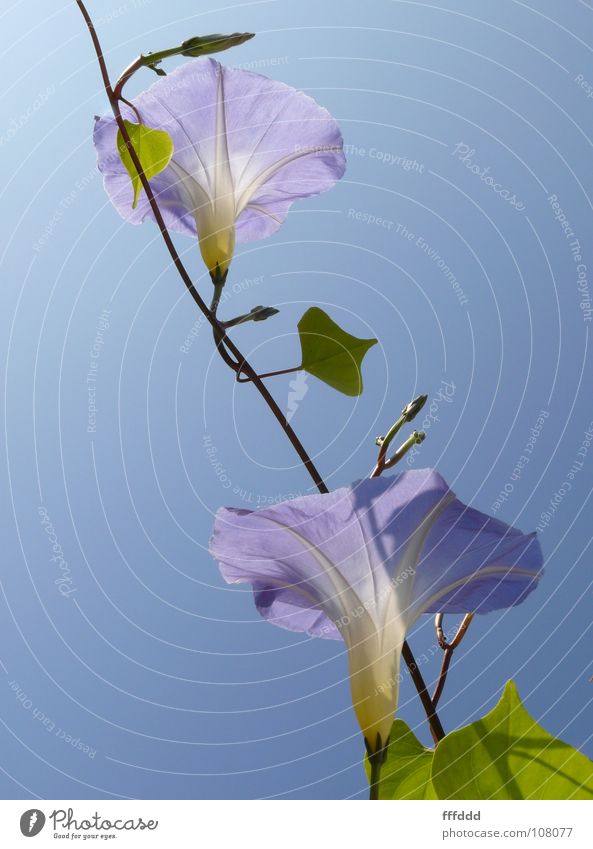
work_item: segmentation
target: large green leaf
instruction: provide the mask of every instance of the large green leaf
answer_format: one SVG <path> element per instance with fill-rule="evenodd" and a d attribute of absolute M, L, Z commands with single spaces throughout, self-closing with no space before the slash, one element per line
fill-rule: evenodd
<path fill-rule="evenodd" d="M 437 797 L 432 786 L 430 776 L 433 757 L 433 750 L 424 747 L 404 721 L 396 719 L 393 725 L 386 760 L 381 769 L 380 792 L 380 799 L 390 800 L 397 799 L 419 800 L 424 799 L 436 799 Z M 365 769 L 370 782 L 370 768 L 367 757 L 365 761 Z"/>
<path fill-rule="evenodd" d="M 369 349 L 377 343 L 377 339 L 361 339 L 349 334 L 341 328 L 321 309 L 313 307 L 305 313 L 298 324 L 298 328 L 302 351 L 302 368 L 339 391 L 351 396 L 361 395 L 363 387 L 361 369 L 362 360 Z"/>
<path fill-rule="evenodd" d="M 432 766 L 432 779 L 438 798 L 462 800 L 513 799 L 593 799 L 593 763 L 578 751 L 547 733 L 527 712 L 522 704 L 514 682 L 509 681 L 497 706 L 482 719 L 448 735 L 437 745 Z"/>
<path fill-rule="evenodd" d="M 124 123 L 134 149 L 142 166 L 145 176 L 149 180 L 165 169 L 171 160 L 174 148 L 172 138 L 166 131 L 154 129 L 142 124 L 133 124 L 125 119 Z M 134 191 L 134 197 L 132 207 L 136 207 L 142 187 L 141 179 L 132 160 L 131 155 L 120 131 L 118 129 L 117 140 L 118 151 L 131 179 Z"/>

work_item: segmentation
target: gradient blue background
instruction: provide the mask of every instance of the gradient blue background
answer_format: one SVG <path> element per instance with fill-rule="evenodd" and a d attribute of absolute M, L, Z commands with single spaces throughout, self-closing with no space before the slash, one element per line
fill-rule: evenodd
<path fill-rule="evenodd" d="M 154 225 L 127 227 L 108 203 L 94 166 L 92 117 L 108 110 L 89 38 L 73 2 L 23 1 L 2 10 L 0 144 L 2 210 L 0 334 L 4 412 L 0 628 L 0 797 L 337 798 L 366 796 L 360 737 L 351 708 L 343 645 L 286 633 L 257 619 L 248 590 L 225 586 L 206 550 L 214 511 L 221 503 L 248 506 L 310 490 L 310 481 L 254 390 L 234 384 L 202 325 L 185 354 L 180 350 L 199 315 L 172 268 Z M 231 270 L 226 318 L 262 303 L 281 307 L 273 321 L 239 328 L 234 336 L 262 370 L 297 363 L 296 323 L 309 304 L 321 305 L 350 332 L 381 340 L 367 357 L 363 398 L 346 399 L 312 378 L 292 420 L 332 488 L 367 474 L 375 456 L 374 440 L 419 391 L 435 399 L 443 380 L 455 385 L 451 402 L 437 402 L 416 466 L 437 465 L 463 500 L 489 513 L 511 476 L 540 412 L 549 413 L 528 462 L 496 516 L 531 531 L 564 483 L 593 418 L 590 322 L 579 307 L 576 264 L 547 198 L 554 193 L 571 222 L 592 275 L 593 101 L 574 78 L 593 81 L 593 5 L 575 0 L 405 2 L 330 0 L 248 2 L 89 2 L 114 76 L 139 52 L 163 48 L 197 33 L 254 29 L 257 39 L 225 56 L 311 93 L 339 119 L 350 152 L 347 175 L 332 192 L 297 204 L 275 238 L 239 248 Z M 494 705 L 507 678 L 514 677 L 529 710 L 549 730 L 591 755 L 591 516 L 592 448 L 540 537 L 547 561 L 546 580 L 521 608 L 478 619 L 455 659 L 440 712 L 447 730 L 478 717 Z M 474 159 L 526 205 L 517 211 L 452 155 L 458 142 L 475 150 Z M 97 357 L 97 432 L 88 434 L 87 374 L 102 310 L 111 311 Z M 71 571 L 73 593 L 65 599 L 54 582 L 60 574 L 37 511 L 46 508 Z M 428 679 L 434 680 L 439 659 L 428 620 L 410 638 Z M 468 301 L 463 305 L 436 262 L 396 232 L 398 223 L 426 241 L 452 270 Z M 408 677 L 403 684 L 400 714 L 428 743 L 427 727 Z M 180 238 L 179 246 L 205 297 L 211 292 L 195 243 Z M 407 172 L 370 154 L 371 149 L 419 163 Z M 57 728 L 97 750 L 94 759 L 59 737 Z M 280 404 L 288 405 L 289 377 L 272 383 Z M 355 220 L 358 211 L 394 222 L 391 228 Z M 205 434 L 216 448 L 216 467 L 204 447 Z M 147 71 L 130 88 L 153 82 Z"/>

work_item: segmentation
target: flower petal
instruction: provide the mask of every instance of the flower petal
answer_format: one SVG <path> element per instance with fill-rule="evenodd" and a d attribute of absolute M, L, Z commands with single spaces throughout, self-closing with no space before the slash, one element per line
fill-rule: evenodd
<path fill-rule="evenodd" d="M 266 588 L 266 609 L 277 624 L 282 624 L 273 605 L 273 593 L 280 588 L 291 588 L 290 604 L 296 609 L 285 627 L 310 633 L 308 613 L 300 628 L 298 610 L 316 606 L 324 610 L 331 621 L 350 620 L 361 607 L 371 618 L 376 627 L 380 627 L 386 610 L 391 604 L 393 582 L 408 546 L 423 521 L 448 493 L 447 485 L 437 472 L 414 470 L 394 478 L 364 480 L 324 495 L 305 496 L 258 511 L 223 509 L 218 511 L 210 549 L 227 581 L 257 583 L 260 588 Z M 335 638 L 335 628 L 326 620 L 327 636 Z M 396 585 L 405 587 L 406 580 L 400 576 Z M 411 591 L 411 581 L 407 581 L 406 593 Z"/>
<path fill-rule="evenodd" d="M 172 137 L 175 149 L 173 159 L 197 184 L 210 197 L 214 196 L 217 167 L 226 154 L 224 129 L 221 125 L 221 66 L 214 60 L 205 58 L 191 61 L 182 65 L 166 76 L 159 79 L 132 101 L 143 122 L 155 128 L 166 130 Z"/>
<path fill-rule="evenodd" d="M 542 574 L 543 557 L 540 545 L 535 534 L 523 534 L 519 530 L 463 504 L 457 499 L 439 515 L 429 534 L 416 573 L 412 603 L 414 619 L 422 613 L 449 612 L 470 612 L 483 613 L 519 604 L 535 589 Z"/>
<path fill-rule="evenodd" d="M 266 608 L 277 622 L 291 629 L 309 631 L 310 609 L 321 610 L 333 624 L 352 616 L 353 611 L 362 608 L 358 590 L 369 590 L 368 567 L 364 565 L 365 551 L 359 536 L 357 542 L 353 541 L 352 526 L 342 522 L 352 510 L 342 490 L 331 493 L 333 510 L 325 509 L 320 524 L 318 496 L 297 499 L 257 512 L 221 508 L 217 514 L 210 550 L 219 563 L 223 576 L 229 583 L 248 582 L 256 586 L 258 593 L 265 592 Z M 280 591 L 279 604 L 290 608 L 285 620 L 280 620 L 278 607 L 274 607 L 274 594 Z M 327 636 L 335 638 L 335 626 L 329 625 Z M 353 585 L 346 576 L 349 572 L 353 577 Z M 317 515 L 307 512 L 317 507 Z M 302 619 L 301 610 L 307 611 Z M 363 606 L 361 612 L 367 614 Z"/>
<path fill-rule="evenodd" d="M 215 221 L 214 230 L 226 232 L 237 217 L 237 240 L 250 241 L 265 237 L 278 228 L 294 199 L 317 194 L 329 188 L 342 176 L 345 166 L 340 130 L 332 117 L 311 98 L 287 85 L 245 70 L 225 68 L 213 59 L 203 58 L 186 63 L 156 82 L 133 101 L 142 122 L 153 128 L 166 130 L 173 139 L 175 149 L 171 166 L 152 182 L 168 208 L 167 224 L 176 231 L 195 234 L 196 228 L 190 217 L 199 209 L 206 210 L 205 198 L 210 198 L 214 209 L 203 215 L 205 222 Z M 125 170 L 117 160 L 114 119 L 104 118 L 98 122 L 95 141 L 107 191 L 120 214 L 134 224 L 153 216 L 144 197 L 136 211 L 128 207 L 128 194 L 123 177 Z M 121 113 L 131 121 L 139 118 L 125 106 Z"/>
<path fill-rule="evenodd" d="M 311 607 L 306 606 L 306 597 L 296 589 L 268 585 L 264 582 L 253 583 L 255 605 L 262 618 L 274 624 L 289 630 L 306 633 L 312 636 L 328 639 L 342 640 L 341 635 L 334 623 L 329 620 L 324 612 L 316 607 L 316 602 L 310 598 Z"/>
<path fill-rule="evenodd" d="M 439 474 L 428 469 L 406 472 L 389 479 L 370 479 L 324 495 L 314 495 L 285 502 L 258 512 L 224 509 L 218 511 L 210 547 L 227 582 L 251 582 L 259 612 L 277 625 L 323 637 L 343 637 L 348 649 L 351 688 L 355 713 L 372 752 L 387 741 L 398 697 L 400 656 L 405 633 L 415 619 L 424 612 L 447 611 L 482 612 L 519 603 L 535 585 L 541 573 L 542 553 L 536 539 L 459 503 Z"/>
<path fill-rule="evenodd" d="M 263 210 L 268 213 L 264 235 L 270 235 L 277 230 L 286 217 L 291 204 L 297 199 L 313 196 L 328 190 L 342 177 L 345 170 L 345 159 L 341 153 L 341 144 L 326 150 L 321 147 L 313 147 L 292 157 L 287 157 L 277 164 L 277 168 L 268 170 L 265 182 L 262 174 L 261 182 L 255 181 L 238 200 L 238 240 L 243 242 L 252 241 L 262 237 L 258 233 L 263 226 L 262 222 L 254 220 L 254 214 Z"/>
<path fill-rule="evenodd" d="M 142 190 L 136 208 L 132 208 L 134 193 L 131 181 L 117 150 L 117 125 L 114 119 L 106 118 L 97 118 L 95 122 L 93 138 L 96 149 L 98 169 L 103 173 L 104 187 L 111 201 L 121 216 L 131 224 L 141 224 L 147 217 L 155 220 L 146 195 Z M 170 230 L 188 235 L 196 236 L 196 225 L 194 217 L 188 210 L 188 204 L 181 181 L 169 166 L 150 181 L 167 226 Z M 121 110 L 126 120 L 137 121 L 136 115 L 127 107 Z"/>
<path fill-rule="evenodd" d="M 343 174 L 346 167 L 340 128 L 327 110 L 320 106 L 310 97 L 285 84 L 254 73 L 238 69 L 224 68 L 225 94 L 229 156 L 234 179 L 238 225 L 238 238 L 242 241 L 251 241 L 273 232 L 285 218 L 290 204 L 297 199 L 318 194 L 332 187 Z"/>
<path fill-rule="evenodd" d="M 218 511 L 209 550 L 218 561 L 224 578 L 229 582 L 250 582 L 254 587 L 257 607 L 264 617 L 283 627 L 329 638 L 342 636 L 347 646 L 353 704 L 361 728 L 371 746 L 388 737 L 397 700 L 400 649 L 405 635 L 405 624 L 398 612 L 385 569 L 376 569 L 366 544 L 365 530 L 354 507 L 351 489 L 340 489 L 326 495 L 300 498 L 257 512 L 223 509 Z M 375 493 L 379 482 L 372 487 Z"/>

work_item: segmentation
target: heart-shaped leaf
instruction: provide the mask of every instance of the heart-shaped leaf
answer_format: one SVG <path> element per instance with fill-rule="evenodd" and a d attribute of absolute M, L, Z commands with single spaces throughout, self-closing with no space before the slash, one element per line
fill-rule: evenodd
<path fill-rule="evenodd" d="M 369 349 L 377 343 L 377 339 L 361 339 L 351 335 L 342 329 L 321 309 L 314 307 L 306 311 L 298 324 L 298 328 L 302 351 L 302 368 L 344 394 L 352 396 L 361 395 L 363 387 L 361 369 L 362 360 Z"/>
<path fill-rule="evenodd" d="M 392 728 L 386 760 L 381 769 L 381 778 L 379 787 L 380 799 L 388 800 L 399 799 L 417 800 L 437 798 L 431 782 L 431 769 L 434 751 L 424 747 L 404 721 L 396 719 Z M 370 782 L 370 767 L 367 756 L 365 762 L 365 769 Z"/>
<path fill-rule="evenodd" d="M 593 762 L 575 749 L 547 733 L 527 712 L 522 704 L 514 682 L 509 681 L 497 706 L 482 719 L 448 735 L 438 744 L 433 758 L 432 779 L 438 798 L 460 800 L 515 799 L 548 799 L 552 800 L 593 799 Z"/>
<path fill-rule="evenodd" d="M 133 124 L 125 119 L 124 123 L 134 149 L 147 179 L 149 180 L 165 169 L 171 160 L 174 148 L 172 138 L 166 131 L 154 129 L 142 124 Z M 129 150 L 120 131 L 118 129 L 117 140 L 117 148 L 123 163 L 127 170 L 132 182 L 134 193 L 132 208 L 136 207 L 142 187 L 141 179 L 132 160 Z"/>

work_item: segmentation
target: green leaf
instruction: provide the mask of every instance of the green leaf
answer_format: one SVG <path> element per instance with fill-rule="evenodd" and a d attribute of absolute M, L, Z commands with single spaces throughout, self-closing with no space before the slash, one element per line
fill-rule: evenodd
<path fill-rule="evenodd" d="M 363 387 L 361 369 L 362 360 L 369 349 L 377 343 L 377 339 L 360 339 L 345 332 L 321 309 L 313 307 L 305 313 L 298 324 L 298 328 L 302 351 L 302 368 L 339 391 L 351 396 L 361 395 Z"/>
<path fill-rule="evenodd" d="M 125 119 L 124 123 L 134 149 L 141 163 L 145 176 L 149 180 L 165 169 L 171 160 L 174 148 L 172 138 L 166 131 L 154 129 L 142 124 L 133 124 Z M 131 179 L 134 191 L 134 196 L 132 208 L 136 208 L 138 200 L 142 187 L 142 182 L 134 164 L 127 146 L 120 131 L 118 129 L 117 140 L 117 148 L 123 163 Z"/>
<path fill-rule="evenodd" d="M 509 681 L 497 706 L 482 719 L 446 736 L 437 746 L 432 764 L 432 779 L 438 798 L 459 800 L 520 799 L 593 799 L 593 762 L 572 747 L 548 734 L 527 712 L 522 704 L 514 682 Z"/>
<path fill-rule="evenodd" d="M 388 800 L 399 799 L 417 800 L 437 798 L 431 783 L 431 769 L 434 751 L 424 747 L 404 721 L 396 719 L 392 728 L 386 761 L 382 767 L 379 787 L 380 799 Z M 365 769 L 370 782 L 370 766 L 365 756 Z"/>

